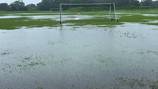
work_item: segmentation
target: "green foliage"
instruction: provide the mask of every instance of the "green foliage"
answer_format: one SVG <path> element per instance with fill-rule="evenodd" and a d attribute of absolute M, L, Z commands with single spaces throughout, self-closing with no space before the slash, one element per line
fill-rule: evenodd
<path fill-rule="evenodd" d="M 10 10 L 10 8 L 8 4 L 6 3 L 0 3 L 0 11 L 6 11 Z"/>
<path fill-rule="evenodd" d="M 153 3 L 152 0 L 144 0 L 142 3 L 143 6 L 152 6 Z"/>
<path fill-rule="evenodd" d="M 26 10 L 25 5 L 25 3 L 24 2 L 16 1 L 10 4 L 11 10 L 16 11 L 21 11 Z"/>
<path fill-rule="evenodd" d="M 132 9 L 136 8 L 134 9 L 141 8 L 154 8 L 158 7 L 158 1 L 147 0 L 143 0 L 143 2 L 139 2 L 139 0 L 42 0 L 41 2 L 36 5 L 33 4 L 25 5 L 25 3 L 21 1 L 16 1 L 12 3 L 9 5 L 6 3 L 1 3 L 0 6 L 0 10 L 2 11 L 6 11 L 10 10 L 15 11 L 28 11 L 26 10 L 32 11 L 37 10 L 50 11 L 54 10 L 52 11 L 58 11 L 59 9 L 59 4 L 62 3 L 106 3 L 104 2 L 111 3 L 115 3 L 118 10 L 119 9 Z M 78 6 L 83 8 L 82 9 L 82 10 L 84 9 L 85 11 L 85 6 L 86 8 L 86 10 L 91 10 L 91 7 L 90 9 L 88 5 L 87 8 L 85 5 L 84 7 L 82 6 Z M 71 5 L 71 8 L 74 8 L 74 6 L 72 7 Z M 67 10 L 68 5 L 67 7 L 65 7 Z M 93 8 L 95 8 L 94 6 Z M 104 8 L 103 6 L 102 8 Z"/>
<path fill-rule="evenodd" d="M 87 11 L 85 12 L 89 11 L 88 12 L 101 11 L 106 11 L 107 10 L 108 12 L 109 10 L 106 9 L 106 10 L 105 9 L 106 8 L 98 7 L 74 7 L 72 8 L 67 8 L 66 11 L 73 12 L 82 12 Z"/>
<path fill-rule="evenodd" d="M 115 2 L 118 9 L 119 8 L 125 8 L 123 9 L 128 8 L 136 8 L 140 6 L 140 2 L 137 0 L 105 0 L 110 3 L 111 3 Z"/>
<path fill-rule="evenodd" d="M 27 6 L 26 4 L 26 9 L 29 11 L 36 11 L 37 9 L 36 5 L 34 4 L 28 4 Z"/>

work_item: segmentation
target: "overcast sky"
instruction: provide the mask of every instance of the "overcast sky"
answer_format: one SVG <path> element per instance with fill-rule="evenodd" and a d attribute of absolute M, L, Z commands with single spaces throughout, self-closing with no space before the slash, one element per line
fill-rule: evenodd
<path fill-rule="evenodd" d="M 22 0 L 27 4 L 33 3 L 36 4 L 42 0 Z M 9 3 L 9 4 L 17 0 L 0 0 L 0 3 Z"/>
<path fill-rule="evenodd" d="M 42 0 L 22 0 L 27 4 L 32 3 L 36 4 Z M 11 3 L 17 0 L 0 0 L 0 3 Z"/>

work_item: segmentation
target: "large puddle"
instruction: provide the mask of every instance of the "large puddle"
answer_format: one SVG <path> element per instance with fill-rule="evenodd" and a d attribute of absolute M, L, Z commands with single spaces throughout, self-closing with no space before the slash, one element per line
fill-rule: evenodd
<path fill-rule="evenodd" d="M 0 88 L 3 89 L 157 89 L 158 85 L 158 33 L 158 27 L 156 26 L 145 25 L 137 24 L 130 24 L 128 23 L 126 24 L 111 28 L 88 26 L 77 27 L 65 26 L 62 28 L 57 27 L 51 28 L 44 27 L 42 28 L 34 28 L 13 30 L 9 31 L 5 30 L 0 30 Z"/>
<path fill-rule="evenodd" d="M 0 19 L 4 19 L 13 18 L 20 18 L 24 17 L 32 19 L 49 19 L 53 20 L 60 21 L 60 15 L 37 15 L 39 16 L 35 15 L 29 16 L 23 16 L 13 15 L 10 15 L 6 16 L 0 16 Z M 62 18 L 63 21 L 68 20 L 76 20 L 89 19 L 93 18 L 96 16 L 84 15 L 63 15 Z"/>

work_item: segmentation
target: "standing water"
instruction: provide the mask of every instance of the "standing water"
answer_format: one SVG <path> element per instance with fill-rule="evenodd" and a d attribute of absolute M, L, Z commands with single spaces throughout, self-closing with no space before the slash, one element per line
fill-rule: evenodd
<path fill-rule="evenodd" d="M 158 87 L 158 38 L 158 31 L 157 26 L 153 26 L 138 24 L 127 24 L 129 23 L 111 28 L 100 27 L 90 26 L 85 26 L 77 27 L 65 26 L 61 29 L 57 27 L 51 28 L 44 27 L 42 28 L 21 28 L 21 29 L 6 31 L 8 30 L 0 30 L 0 89 L 141 89 L 158 89 L 152 87 Z"/>

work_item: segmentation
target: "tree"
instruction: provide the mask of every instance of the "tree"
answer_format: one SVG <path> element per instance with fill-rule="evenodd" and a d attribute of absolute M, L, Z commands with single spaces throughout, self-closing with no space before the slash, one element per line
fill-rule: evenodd
<path fill-rule="evenodd" d="M 110 2 L 111 3 L 115 2 L 117 6 L 117 7 L 121 8 L 125 8 L 138 7 L 140 5 L 138 0 L 106 0 L 106 2 Z"/>
<path fill-rule="evenodd" d="M 40 10 L 50 10 L 59 8 L 59 4 L 62 3 L 81 3 L 90 2 L 94 2 L 90 0 L 42 0 L 42 2 L 41 2 L 37 5 Z M 96 1 L 98 0 L 93 0 Z"/>
<path fill-rule="evenodd" d="M 21 1 L 16 1 L 10 4 L 11 10 L 16 11 L 21 11 L 26 10 L 25 5 L 25 3 Z"/>
<path fill-rule="evenodd" d="M 6 11 L 10 10 L 10 8 L 8 4 L 6 3 L 0 3 L 0 10 L 2 11 Z"/>
<path fill-rule="evenodd" d="M 131 2 L 129 3 L 131 7 L 136 7 L 136 8 L 140 6 L 140 4 L 138 0 L 131 0 Z"/>
<path fill-rule="evenodd" d="M 29 11 L 33 11 L 38 9 L 37 8 L 35 4 L 30 4 L 26 5 L 26 9 Z"/>
<path fill-rule="evenodd" d="M 152 6 L 152 2 L 153 4 L 152 0 L 143 0 L 142 5 L 145 6 Z"/>
<path fill-rule="evenodd" d="M 153 7 L 158 7 L 158 0 L 157 1 L 153 1 Z"/>

